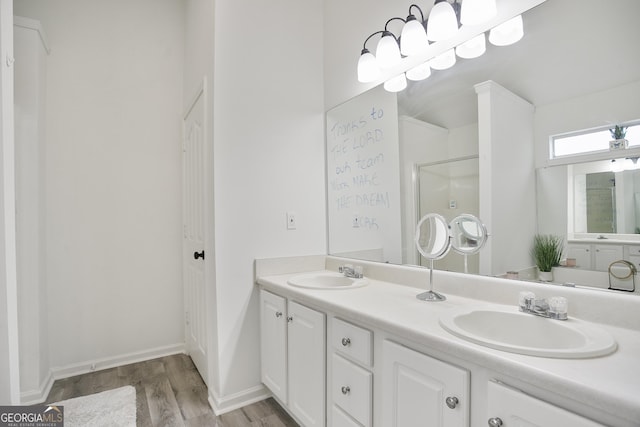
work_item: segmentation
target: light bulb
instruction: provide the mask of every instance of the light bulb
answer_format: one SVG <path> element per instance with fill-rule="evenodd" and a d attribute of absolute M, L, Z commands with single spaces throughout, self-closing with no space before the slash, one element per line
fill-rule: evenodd
<path fill-rule="evenodd" d="M 401 74 L 388 80 L 384 84 L 384 89 L 390 92 L 398 92 L 404 90 L 407 86 L 407 81 L 404 73 Z"/>
<path fill-rule="evenodd" d="M 377 46 L 375 55 L 378 65 L 382 69 L 391 68 L 400 62 L 401 58 L 399 47 L 395 37 L 394 37 L 392 33 L 385 31 Z"/>
<path fill-rule="evenodd" d="M 479 25 L 485 23 L 497 15 L 496 1 L 495 0 L 463 0 L 461 8 L 461 25 Z"/>
<path fill-rule="evenodd" d="M 427 78 L 431 75 L 431 68 L 428 61 L 417 66 L 412 68 L 406 72 L 406 78 L 413 81 L 418 81 L 423 80 Z"/>
<path fill-rule="evenodd" d="M 361 58 L 359 58 L 357 67 L 358 79 L 360 82 L 365 83 L 372 82 L 380 78 L 381 73 L 379 68 L 375 57 L 366 48 L 362 50 Z"/>
<path fill-rule="evenodd" d="M 486 49 L 486 44 L 485 35 L 486 34 L 482 33 L 475 37 L 456 47 L 455 51 L 458 57 L 468 59 L 476 58 L 480 56 L 485 53 Z"/>
<path fill-rule="evenodd" d="M 431 41 L 440 41 L 450 38 L 455 35 L 458 29 L 457 18 L 454 10 L 451 4 L 447 0 L 436 3 L 431 10 L 427 23 L 427 38 Z"/>
<path fill-rule="evenodd" d="M 489 39 L 490 43 L 496 46 L 505 46 L 513 44 L 520 40 L 524 36 L 522 15 L 519 15 L 497 26 L 490 30 Z"/>
<path fill-rule="evenodd" d="M 450 49 L 432 59 L 430 63 L 431 68 L 438 70 L 444 70 L 449 68 L 456 64 L 456 56 L 454 52 L 454 49 Z"/>
<path fill-rule="evenodd" d="M 406 56 L 418 55 L 424 52 L 428 48 L 429 44 L 424 27 L 421 22 L 416 19 L 414 15 L 408 15 L 407 21 L 403 27 L 400 39 L 401 49 L 402 54 Z"/>

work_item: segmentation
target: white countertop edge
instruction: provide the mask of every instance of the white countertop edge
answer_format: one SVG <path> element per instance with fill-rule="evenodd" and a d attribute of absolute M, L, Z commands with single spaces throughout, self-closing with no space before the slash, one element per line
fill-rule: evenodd
<path fill-rule="evenodd" d="M 609 325 L 597 324 L 612 333 L 619 345 L 616 352 L 608 356 L 585 359 L 559 359 L 520 355 L 484 347 L 454 336 L 442 329 L 438 322 L 438 313 L 452 306 L 497 306 L 503 308 L 508 306 L 485 301 L 475 300 L 455 295 L 448 295 L 448 301 L 443 303 L 425 303 L 414 298 L 419 289 L 371 279 L 369 287 L 347 290 L 311 290 L 290 286 L 286 282 L 293 274 L 257 277 L 257 283 L 266 289 L 281 295 L 355 321 L 359 321 L 427 347 L 456 357 L 500 374 L 516 378 L 543 390 L 562 395 L 583 405 L 588 405 L 620 418 L 634 421 L 640 419 L 640 382 L 632 379 L 640 377 L 640 332 Z M 398 298 L 403 301 L 402 312 L 394 312 L 393 300 Z M 432 305 L 420 309 L 412 308 L 426 304 Z M 620 378 L 610 374 L 620 373 Z"/>

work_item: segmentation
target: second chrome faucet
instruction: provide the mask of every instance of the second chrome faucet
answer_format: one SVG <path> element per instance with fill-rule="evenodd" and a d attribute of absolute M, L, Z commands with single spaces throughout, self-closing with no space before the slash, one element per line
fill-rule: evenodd
<path fill-rule="evenodd" d="M 565 297 L 552 297 L 547 300 L 543 298 L 539 299 L 536 298 L 534 293 L 525 291 L 520 293 L 519 302 L 519 309 L 523 312 L 539 316 L 559 320 L 567 320 L 568 303 Z"/>

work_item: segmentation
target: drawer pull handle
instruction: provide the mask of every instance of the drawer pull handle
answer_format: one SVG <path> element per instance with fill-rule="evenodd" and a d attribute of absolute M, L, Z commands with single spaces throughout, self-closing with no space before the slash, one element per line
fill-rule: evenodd
<path fill-rule="evenodd" d="M 278 312 L 275 313 L 275 315 L 278 319 L 279 318 L 283 315 L 283 313 L 278 311 Z"/>
<path fill-rule="evenodd" d="M 459 402 L 458 398 L 456 397 L 447 397 L 445 401 L 447 406 L 451 409 L 455 409 Z"/>
<path fill-rule="evenodd" d="M 344 347 L 346 347 L 350 345 L 351 343 L 350 338 L 342 338 L 341 342 Z"/>
<path fill-rule="evenodd" d="M 488 421 L 488 425 L 491 427 L 500 427 L 503 425 L 503 421 L 498 417 L 493 417 L 495 418 L 490 418 Z"/>
<path fill-rule="evenodd" d="M 349 394 L 350 392 L 350 387 L 348 386 L 342 386 L 341 389 L 342 394 L 345 395 Z"/>
<path fill-rule="evenodd" d="M 287 318 L 287 322 L 290 323 L 293 321 L 293 317 L 292 316 L 288 316 Z"/>

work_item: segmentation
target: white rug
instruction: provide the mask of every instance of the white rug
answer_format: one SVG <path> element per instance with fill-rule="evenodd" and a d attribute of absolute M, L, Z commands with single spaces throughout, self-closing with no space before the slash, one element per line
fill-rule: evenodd
<path fill-rule="evenodd" d="M 74 398 L 50 404 L 50 406 L 64 406 L 64 427 L 111 427 L 115 426 L 122 427 L 136 427 L 136 392 L 134 387 L 130 386 L 126 386 L 120 388 L 82 397 Z"/>

